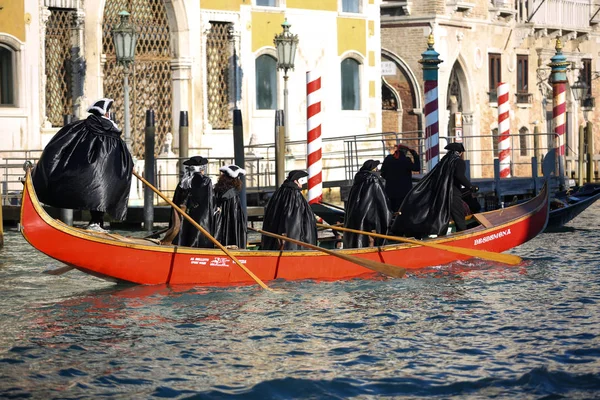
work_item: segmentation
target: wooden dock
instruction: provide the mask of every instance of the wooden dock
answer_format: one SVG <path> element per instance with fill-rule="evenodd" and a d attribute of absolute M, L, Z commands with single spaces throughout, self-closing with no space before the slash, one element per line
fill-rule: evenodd
<path fill-rule="evenodd" d="M 472 183 L 479 187 L 478 197 L 483 207 L 489 208 L 495 206 L 499 207 L 503 201 L 507 207 L 514 199 L 526 199 L 534 196 L 543 186 L 543 178 L 534 178 L 480 179 L 473 179 Z M 264 206 L 275 189 L 274 187 L 264 187 L 260 192 L 254 191 L 248 195 L 248 202 L 253 205 L 248 207 L 248 221 L 260 221 L 264 214 Z M 127 218 L 121 222 L 111 222 L 109 226 L 113 229 L 141 229 L 144 221 L 144 210 L 142 206 L 128 207 Z M 8 226 L 17 226 L 20 219 L 20 205 L 3 205 L 1 211 L 4 223 Z M 169 222 L 171 206 L 154 206 L 154 224 L 165 224 Z M 352 181 L 337 181 L 335 182 L 325 182 L 324 188 L 340 189 L 341 200 L 346 200 Z M 73 213 L 73 221 L 77 224 L 87 223 L 90 219 L 89 212 L 76 210 Z M 52 207 L 45 207 L 46 211 L 54 218 L 59 219 L 61 211 Z M 559 180 L 553 177 L 550 181 L 551 194 L 559 189 Z M 415 175 L 415 181 L 421 178 Z M 2 232 L 0 222 L 0 233 Z"/>

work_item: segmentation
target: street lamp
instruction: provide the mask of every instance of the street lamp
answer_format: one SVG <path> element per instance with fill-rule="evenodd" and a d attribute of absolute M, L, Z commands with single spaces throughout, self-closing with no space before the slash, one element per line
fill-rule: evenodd
<path fill-rule="evenodd" d="M 279 34 L 275 35 L 274 42 L 277 52 L 277 69 L 284 71 L 284 118 L 285 140 L 289 140 L 289 129 L 288 106 L 288 76 L 287 74 L 289 69 L 294 69 L 294 63 L 296 51 L 298 43 L 298 34 L 292 34 L 289 30 L 292 25 L 288 23 L 286 18 L 282 24 L 283 32 Z M 285 152 L 285 147 L 284 143 L 280 143 L 284 150 Z M 280 156 L 283 157 L 283 152 Z"/>
<path fill-rule="evenodd" d="M 134 61 L 137 35 L 135 26 L 130 21 L 130 13 L 122 10 L 119 14 L 121 19 L 118 25 L 113 28 L 112 32 L 117 62 L 123 66 L 124 80 L 124 140 L 129 151 L 132 152 L 132 143 L 130 127 L 129 102 L 129 91 L 128 78 L 130 71 L 129 67 Z"/>
<path fill-rule="evenodd" d="M 581 74 L 580 74 L 577 81 L 572 85 L 571 86 L 571 90 L 572 90 L 575 101 L 581 103 L 582 106 L 588 91 L 588 86 L 585 82 L 581 80 Z"/>

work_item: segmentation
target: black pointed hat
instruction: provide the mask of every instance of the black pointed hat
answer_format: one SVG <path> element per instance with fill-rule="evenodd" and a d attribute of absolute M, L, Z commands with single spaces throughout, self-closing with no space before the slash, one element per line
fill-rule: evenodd
<path fill-rule="evenodd" d="M 99 116 L 103 116 L 107 113 L 108 113 L 111 107 L 114 102 L 114 100 L 109 98 L 103 98 L 98 100 L 93 104 L 93 105 L 88 108 L 88 112 Z"/>
<path fill-rule="evenodd" d="M 246 171 L 238 166 L 231 164 L 233 165 L 222 166 L 219 170 L 224 173 L 225 173 L 232 178 L 235 178 L 240 177 L 246 175 Z"/>
<path fill-rule="evenodd" d="M 294 181 L 298 180 L 303 177 L 307 177 L 308 175 L 308 173 L 306 171 L 302 170 L 292 170 L 288 175 L 286 179 L 290 181 Z"/>
<path fill-rule="evenodd" d="M 371 171 L 375 170 L 380 163 L 380 161 L 371 159 L 370 159 L 366 161 L 365 161 L 360 169 L 360 171 Z"/>
<path fill-rule="evenodd" d="M 207 165 L 208 161 L 207 159 L 201 156 L 194 156 L 189 159 L 183 162 L 184 165 L 193 166 Z"/>
<path fill-rule="evenodd" d="M 462 143 L 450 143 L 444 148 L 447 150 L 459 152 L 465 152 L 465 149 Z"/>

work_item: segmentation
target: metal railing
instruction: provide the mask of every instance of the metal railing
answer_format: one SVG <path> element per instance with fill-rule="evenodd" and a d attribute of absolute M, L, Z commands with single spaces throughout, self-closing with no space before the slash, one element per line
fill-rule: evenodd
<path fill-rule="evenodd" d="M 346 186 L 367 159 L 376 159 L 382 161 L 387 155 L 392 153 L 396 145 L 403 144 L 416 150 L 419 154 L 421 165 L 421 173 L 426 173 L 425 152 L 425 142 L 422 131 L 386 132 L 322 139 L 324 187 Z M 260 193 L 275 186 L 275 147 L 273 143 L 244 146 L 245 154 L 246 184 L 248 193 Z M 511 155 L 511 176 L 516 177 L 531 177 L 531 157 L 537 157 L 540 161 L 552 145 L 555 135 L 547 133 L 510 133 Z M 27 160 L 35 164 L 41 154 L 41 150 L 19 151 L 0 150 L 0 183 L 2 187 L 2 205 L 19 205 L 22 189 L 23 165 Z M 490 178 L 494 176 L 494 160 L 499 153 L 494 143 L 498 137 L 491 135 L 461 136 L 467 151 L 465 158 L 470 161 L 471 178 Z M 154 170 L 156 187 L 168 196 L 172 196 L 180 177 L 179 164 L 184 160 L 170 152 L 170 155 L 162 154 L 157 157 Z M 294 169 L 306 169 L 306 141 L 287 141 L 286 173 Z M 209 148 L 189 148 L 189 154 L 206 154 L 209 161 L 207 173 L 215 182 L 221 166 L 234 163 L 234 156 L 211 157 Z M 567 155 L 565 159 L 565 175 L 572 177 L 578 173 L 578 154 L 567 143 Z M 132 194 L 137 190 L 139 197 L 130 196 L 130 204 L 143 200 L 143 185 L 136 181 Z M 447 143 L 454 141 L 454 137 L 439 136 L 439 144 L 441 152 Z M 595 155 L 592 159 L 596 173 L 600 168 L 600 155 Z M 143 161 L 136 164 L 136 171 L 141 174 L 144 170 Z M 584 171 L 587 170 L 587 161 L 584 161 Z M 159 204 L 156 196 L 154 204 Z"/>

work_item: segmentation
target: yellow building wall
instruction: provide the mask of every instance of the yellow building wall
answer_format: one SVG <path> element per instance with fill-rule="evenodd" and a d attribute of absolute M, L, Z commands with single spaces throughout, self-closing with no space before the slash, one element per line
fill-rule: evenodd
<path fill-rule="evenodd" d="M 348 18 L 338 17 L 337 22 L 338 44 L 338 55 L 342 55 L 344 52 L 352 50 L 358 52 L 364 56 L 366 55 L 366 27 L 367 25 L 366 20 L 362 19 Z"/>
<path fill-rule="evenodd" d="M 0 0 L 0 31 L 14 36 L 23 42 L 25 42 L 25 23 L 24 0 Z"/>
<path fill-rule="evenodd" d="M 254 52 L 263 47 L 268 46 L 274 47 L 274 42 L 273 42 L 275 35 L 283 31 L 281 25 L 284 21 L 284 13 L 260 12 L 252 12 L 252 25 L 251 29 L 252 33 L 252 51 Z"/>
<path fill-rule="evenodd" d="M 331 11 L 337 11 L 338 4 L 338 0 L 286 0 L 286 8 L 295 8 L 312 10 Z"/>
<path fill-rule="evenodd" d="M 200 0 L 200 9 L 208 9 L 230 11 L 239 11 L 241 5 L 251 5 L 251 0 Z"/>

